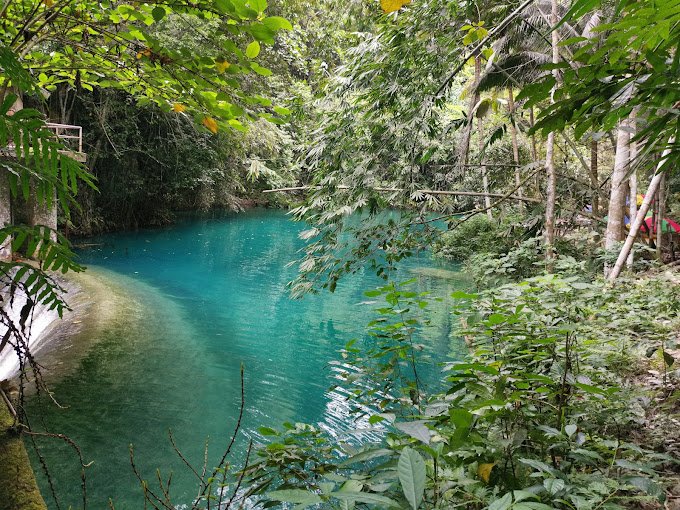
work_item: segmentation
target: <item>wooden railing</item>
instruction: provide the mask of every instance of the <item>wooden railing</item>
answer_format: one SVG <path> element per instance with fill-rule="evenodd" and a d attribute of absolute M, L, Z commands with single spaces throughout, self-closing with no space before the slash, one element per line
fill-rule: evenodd
<path fill-rule="evenodd" d="M 52 123 L 47 123 L 46 126 L 68 145 L 74 150 L 76 150 L 75 144 L 77 146 L 77 152 L 82 154 L 83 150 L 82 127 L 80 126 Z M 76 143 L 70 142 L 72 139 Z"/>

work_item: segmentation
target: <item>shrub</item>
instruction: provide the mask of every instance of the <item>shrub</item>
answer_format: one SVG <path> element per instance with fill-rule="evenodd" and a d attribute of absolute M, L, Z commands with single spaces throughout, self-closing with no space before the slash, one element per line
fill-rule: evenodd
<path fill-rule="evenodd" d="M 465 261 L 477 253 L 487 253 L 498 254 L 508 249 L 508 239 L 503 236 L 504 228 L 498 221 L 490 219 L 486 216 L 479 215 L 456 226 L 454 230 L 444 233 L 440 240 L 436 242 L 433 248 L 435 254 L 447 259 L 460 262 Z"/>

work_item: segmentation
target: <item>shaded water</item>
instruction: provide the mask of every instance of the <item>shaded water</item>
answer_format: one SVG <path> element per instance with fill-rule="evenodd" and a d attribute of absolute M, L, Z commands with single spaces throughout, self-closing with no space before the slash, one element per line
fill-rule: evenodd
<path fill-rule="evenodd" d="M 289 220 L 283 212 L 258 210 L 222 218 L 187 221 L 168 229 L 103 236 L 90 241 L 97 246 L 81 252 L 82 261 L 94 272 L 100 272 L 125 289 L 126 301 L 102 330 L 90 332 L 91 347 L 81 359 L 52 383 L 53 392 L 65 409 L 42 405 L 49 429 L 70 435 L 82 448 L 86 462 L 95 461 L 87 471 L 89 508 L 103 509 L 111 497 L 117 510 L 142 508 L 141 492 L 130 467 L 128 445 L 134 443 L 136 464 L 145 477 L 153 480 L 157 466 L 166 474 L 173 469 L 173 500 L 189 504 L 195 494 L 195 482 L 172 450 L 166 434 L 172 428 L 179 447 L 194 464 L 201 465 L 204 441 L 210 436 L 210 466 L 219 457 L 235 423 L 240 401 L 239 366 L 245 365 L 246 408 L 243 431 L 256 439 L 258 426 L 279 426 L 283 421 L 316 423 L 334 434 L 342 434 L 349 427 L 348 404 L 341 394 L 327 391 L 334 378 L 328 362 L 337 358 L 337 351 L 350 339 L 361 337 L 365 324 L 373 318 L 376 304 L 369 302 L 362 292 L 383 283 L 368 270 L 341 281 L 336 291 L 291 301 L 285 284 L 295 276 L 295 268 L 285 268 L 303 244 L 296 235 L 304 227 Z M 78 462 L 67 444 L 40 440 L 63 508 L 81 507 Z M 404 263 L 398 279 L 417 278 L 412 288 L 444 297 L 465 284 L 462 275 L 423 254 Z M 450 358 L 460 346 L 450 333 L 450 318 L 445 301 L 432 309 L 425 342 L 431 376 L 438 370 L 435 362 Z M 239 462 L 246 440 L 239 441 L 234 461 Z M 40 478 L 45 495 L 49 494 L 44 476 Z M 51 361 L 59 361 L 60 352 L 52 353 Z M 35 413 L 40 404 L 35 398 L 31 404 Z"/>

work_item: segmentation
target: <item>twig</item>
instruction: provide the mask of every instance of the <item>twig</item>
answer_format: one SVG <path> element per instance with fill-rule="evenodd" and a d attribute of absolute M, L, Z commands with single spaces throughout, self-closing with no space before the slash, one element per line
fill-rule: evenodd
<path fill-rule="evenodd" d="M 215 467 L 210 478 L 215 478 L 221 465 L 223 466 L 235 442 L 238 432 L 240 429 L 245 406 L 244 372 L 244 365 L 241 363 L 240 371 L 241 401 L 239 414 L 230 443 L 221 458 L 216 468 Z M 190 509 L 195 510 L 198 508 L 198 503 L 201 497 L 205 496 L 208 485 L 204 485 L 199 495 L 199 496 Z"/>
<path fill-rule="evenodd" d="M 65 442 L 73 448 L 77 454 L 81 467 L 81 482 L 83 501 L 83 510 L 85 510 L 87 506 L 87 490 L 85 468 L 89 467 L 94 463 L 92 462 L 85 464 L 83 458 L 81 449 L 74 440 L 64 434 L 59 433 L 39 432 L 32 431 L 28 426 L 23 425 L 23 433 L 30 436 L 55 438 L 60 439 Z"/>
<path fill-rule="evenodd" d="M 230 507 L 236 496 L 241 486 L 243 480 L 245 476 L 246 469 L 248 465 L 253 443 L 252 438 L 249 442 L 249 444 L 246 455 L 245 463 L 238 479 L 237 484 L 231 497 L 227 504 L 226 508 L 230 508 Z M 221 493 L 220 495 L 220 506 L 221 504 Z M 222 509 L 218 507 L 218 510 Z"/>
<path fill-rule="evenodd" d="M 173 435 L 171 430 L 168 430 L 169 439 L 174 450 L 187 467 L 189 468 L 199 481 L 202 485 L 204 482 L 204 478 L 200 476 L 196 470 L 189 462 L 182 453 L 177 446 Z"/>
<path fill-rule="evenodd" d="M 169 506 L 151 490 L 148 486 L 147 482 L 143 479 L 136 466 L 134 459 L 133 447 L 134 446 L 130 445 L 129 450 L 129 454 L 131 466 L 136 477 L 139 481 L 144 491 L 145 502 L 147 501 L 157 510 L 161 509 L 151 500 L 151 496 L 154 499 L 167 510 L 177 510 L 170 506 Z"/>

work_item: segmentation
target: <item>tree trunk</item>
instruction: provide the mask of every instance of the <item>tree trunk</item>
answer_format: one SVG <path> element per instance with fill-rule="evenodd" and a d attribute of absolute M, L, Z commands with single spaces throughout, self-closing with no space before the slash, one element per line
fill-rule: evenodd
<path fill-rule="evenodd" d="M 0 169 L 0 228 L 9 227 L 12 223 L 11 194 L 9 184 L 9 175 L 5 169 Z M 17 98 L 8 111 L 6 115 L 11 115 L 23 109 L 23 102 L 20 93 L 12 87 L 5 87 L 0 99 L 4 100 L 7 94 L 16 94 Z M 12 241 L 12 237 L 8 236 L 4 242 L 0 243 L 0 261 L 9 261 L 12 257 L 12 250 L 11 245 Z"/>
<path fill-rule="evenodd" d="M 613 281 L 618 277 L 629 255 L 642 223 L 648 211 L 654 195 L 655 195 L 663 175 L 660 170 L 665 160 L 671 153 L 675 138 L 671 137 L 668 142 L 668 146 L 663 153 L 661 159 L 657 165 L 657 172 L 653 177 L 634 221 L 632 222 L 629 233 L 614 266 L 608 276 L 609 281 Z"/>
<path fill-rule="evenodd" d="M 607 227 L 605 235 L 605 249 L 610 250 L 615 247 L 617 243 L 623 239 L 624 227 L 624 220 L 623 216 L 626 197 L 626 192 L 625 179 L 629 163 L 629 153 L 630 133 L 629 131 L 630 121 L 628 119 L 620 121 L 617 133 L 617 138 L 615 159 L 611 182 L 611 187 L 608 211 L 608 218 Z M 605 273 L 609 270 L 605 267 Z"/>
<path fill-rule="evenodd" d="M 630 175 L 629 180 L 629 224 L 631 229 L 633 222 L 637 215 L 637 197 L 638 191 L 637 174 L 636 170 L 633 170 Z M 631 133 L 631 138 L 629 150 L 629 164 L 633 167 L 637 154 L 637 143 L 632 140 L 636 126 L 636 113 L 634 109 L 631 115 L 631 126 L 633 130 Z M 630 253 L 627 259 L 627 267 L 632 270 L 634 263 L 634 249 L 631 249 Z"/>
<path fill-rule="evenodd" d="M 478 110 L 477 111 L 477 129 L 478 147 L 480 167 L 482 178 L 484 196 L 484 201 L 487 217 L 492 220 L 491 202 L 489 195 L 489 186 L 487 168 L 484 164 L 484 158 L 483 154 L 484 148 L 484 128 L 483 119 Z M 475 86 L 479 81 L 481 74 L 481 57 L 477 56 L 475 59 Z M 477 105 L 479 102 L 480 96 L 477 92 L 475 95 L 477 99 Z"/>
<path fill-rule="evenodd" d="M 631 227 L 633 220 L 637 215 L 637 176 L 635 172 L 629 177 L 629 220 Z M 634 259 L 634 250 L 631 249 L 631 251 L 627 259 L 627 266 L 629 269 L 633 269 Z M 632 156 L 633 149 L 631 145 L 631 154 Z M 633 159 L 631 156 L 631 161 Z"/>
<path fill-rule="evenodd" d="M 475 57 L 475 77 L 473 86 L 474 92 L 471 94 L 467 112 L 467 120 L 460 145 L 458 158 L 462 174 L 465 170 L 465 165 L 467 165 L 469 161 L 469 151 L 472 129 L 473 129 L 475 106 L 478 104 L 480 95 L 477 91 L 477 86 L 479 79 L 481 67 L 481 62 L 480 57 Z"/>
<path fill-rule="evenodd" d="M 11 212 L 10 191 L 8 179 L 8 174 L 6 170 L 0 168 L 0 229 L 11 225 Z M 0 261 L 9 261 L 12 256 L 11 242 L 12 240 L 11 236 L 8 236 L 5 241 L 0 243 Z"/>
<path fill-rule="evenodd" d="M 537 165 L 539 160 L 538 155 L 536 137 L 534 133 L 532 133 L 530 138 L 531 140 L 531 145 L 532 163 Z M 541 192 L 541 175 L 538 171 L 535 176 L 535 186 L 536 192 L 539 196 Z M 534 120 L 534 110 L 532 105 L 529 109 L 529 121 L 530 129 L 533 129 L 535 121 Z"/>
<path fill-rule="evenodd" d="M 554 256 L 553 248 L 554 244 L 555 207 L 556 205 L 556 174 L 554 160 L 555 135 L 552 131 L 548 136 L 546 144 L 546 175 L 547 179 L 546 192 L 546 201 L 544 242 L 546 247 L 546 258 L 550 261 Z M 552 48 L 552 62 L 555 64 L 559 63 L 559 39 L 556 27 L 559 20 L 557 0 L 552 0 L 550 21 L 553 27 L 551 44 Z M 559 83 L 560 78 L 558 69 L 552 71 L 557 83 Z M 551 103 L 554 102 L 554 88 L 551 97 Z"/>
<path fill-rule="evenodd" d="M 590 176 L 592 192 L 591 196 L 592 206 L 592 212 L 595 217 L 599 217 L 600 212 L 599 209 L 599 195 L 600 191 L 599 186 L 598 163 L 598 142 L 592 139 L 590 147 L 591 152 L 590 165 Z"/>
<path fill-rule="evenodd" d="M 508 86 L 508 107 L 510 119 L 510 129 L 513 152 L 513 158 L 515 165 L 519 165 L 520 160 L 519 156 L 518 135 L 515 120 L 515 108 L 512 85 Z M 517 195 L 522 198 L 523 192 L 521 185 L 521 176 L 519 167 L 515 166 L 515 184 L 517 188 Z M 519 204 L 520 210 L 524 210 L 524 205 L 521 201 Z"/>
<path fill-rule="evenodd" d="M 665 216 L 665 175 L 664 173 L 659 184 L 659 189 L 657 193 L 657 205 L 656 232 L 656 246 L 657 258 L 661 261 L 663 261 L 663 251 L 662 247 L 663 241 L 663 231 L 662 233 L 663 220 Z"/>

